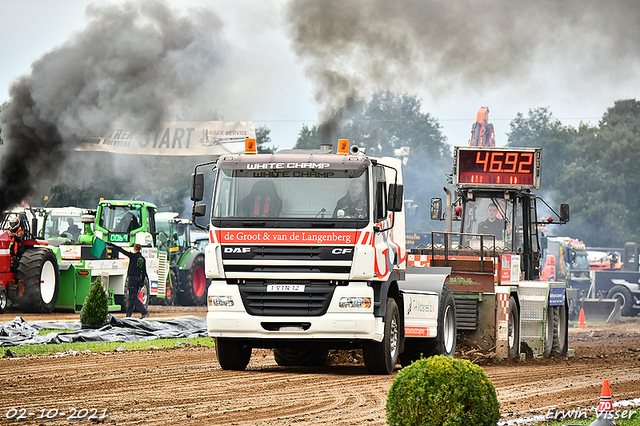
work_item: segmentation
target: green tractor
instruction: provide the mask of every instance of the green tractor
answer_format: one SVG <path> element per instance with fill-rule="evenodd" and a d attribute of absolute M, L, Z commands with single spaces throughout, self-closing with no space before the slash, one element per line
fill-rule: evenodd
<path fill-rule="evenodd" d="M 146 258 L 147 272 L 149 279 L 142 288 L 139 297 L 147 307 L 150 301 L 155 298 L 166 299 L 166 283 L 169 270 L 166 251 L 158 249 L 156 222 L 157 207 L 151 203 L 142 201 L 120 200 L 101 200 L 98 205 L 94 227 L 95 237 L 121 246 L 132 247 L 136 242 L 142 246 L 142 254 Z M 100 275 L 109 274 L 109 280 L 115 279 L 115 301 L 123 307 L 127 298 L 126 271 L 128 260 L 125 256 L 118 256 L 124 265 L 113 270 L 107 266 L 97 263 L 92 263 L 92 269 L 97 269 Z"/>
<path fill-rule="evenodd" d="M 157 299 L 167 305 L 172 305 L 176 303 L 182 305 L 193 305 L 197 306 L 204 305 L 206 301 L 208 282 L 205 272 L 204 259 L 204 254 L 191 244 L 190 229 L 191 222 L 186 219 L 178 218 L 178 213 L 170 212 L 160 212 L 155 215 L 159 251 L 166 253 L 169 264 L 169 276 L 166 282 L 166 291 L 164 300 Z"/>

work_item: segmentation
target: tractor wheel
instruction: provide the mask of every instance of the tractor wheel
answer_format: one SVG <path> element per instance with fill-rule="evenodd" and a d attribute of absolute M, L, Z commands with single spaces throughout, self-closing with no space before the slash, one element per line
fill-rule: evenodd
<path fill-rule="evenodd" d="M 233 370 L 240 371 L 245 370 L 250 360 L 252 348 L 240 340 L 229 339 L 219 338 L 215 338 L 215 344 L 216 354 L 221 367 L 224 370 Z"/>
<path fill-rule="evenodd" d="M 165 293 L 165 297 L 163 300 L 163 304 L 166 306 L 171 306 L 175 305 L 177 297 L 177 285 L 178 281 L 177 276 L 174 270 L 170 269 L 169 279 L 167 283 Z"/>
<path fill-rule="evenodd" d="M 148 308 L 150 300 L 150 287 L 148 279 L 145 279 L 144 285 L 140 290 L 138 295 L 138 299 L 142 302 L 146 309 Z M 129 295 L 128 276 L 125 281 L 123 302 L 121 305 L 121 311 L 126 313 L 127 306 L 129 302 Z"/>
<path fill-rule="evenodd" d="M 612 299 L 618 299 L 620 304 L 621 311 L 621 315 L 630 317 L 638 315 L 638 310 L 633 309 L 634 299 L 629 289 L 625 287 L 620 285 L 616 285 L 607 293 L 607 298 Z"/>
<path fill-rule="evenodd" d="M 509 299 L 508 335 L 508 358 L 513 361 L 519 357 L 519 344 L 520 340 L 519 331 L 519 310 L 515 298 L 511 297 Z"/>
<path fill-rule="evenodd" d="M 434 338 L 406 338 L 404 351 L 399 357 L 401 365 L 404 367 L 421 358 L 422 357 L 426 358 L 435 355 L 455 356 L 455 351 L 457 338 L 456 331 L 456 321 L 455 302 L 452 291 L 445 285 L 441 294 L 439 304 L 437 336 Z"/>
<path fill-rule="evenodd" d="M 553 341 L 550 356 L 553 357 L 563 357 L 567 355 L 568 349 L 568 322 L 567 305 L 561 306 L 553 306 Z"/>
<path fill-rule="evenodd" d="M 554 319 L 554 311 L 555 307 L 547 305 L 546 309 L 545 322 L 545 332 L 544 349 L 543 354 L 547 357 L 551 356 L 551 353 L 554 342 L 555 332 L 557 328 Z"/>
<path fill-rule="evenodd" d="M 39 312 L 50 313 L 54 308 L 58 298 L 60 282 L 58 265 L 57 260 L 54 254 L 51 250 L 42 248 L 33 248 L 25 251 L 20 261 L 17 276 L 18 282 L 24 281 L 24 293 L 19 302 L 21 309 L 25 312 Z"/>
<path fill-rule="evenodd" d="M 8 303 L 8 300 L 6 288 L 2 286 L 0 286 L 0 314 L 4 313 Z"/>
<path fill-rule="evenodd" d="M 309 347 L 302 349 L 276 348 L 273 349 L 276 363 L 281 366 L 292 366 L 317 367 L 326 365 L 329 350 L 325 347 Z"/>
<path fill-rule="evenodd" d="M 190 269 L 186 271 L 184 286 L 184 290 L 181 294 L 181 304 L 200 306 L 205 305 L 207 296 L 207 281 L 205 271 L 204 255 L 198 254 Z"/>
<path fill-rule="evenodd" d="M 372 341 L 366 342 L 363 348 L 363 356 L 365 365 L 369 373 L 374 374 L 391 374 L 395 368 L 398 358 L 400 338 L 399 317 L 399 310 L 396 301 L 391 298 L 387 298 L 386 308 L 384 320 L 384 333 L 383 340 L 379 342 Z"/>

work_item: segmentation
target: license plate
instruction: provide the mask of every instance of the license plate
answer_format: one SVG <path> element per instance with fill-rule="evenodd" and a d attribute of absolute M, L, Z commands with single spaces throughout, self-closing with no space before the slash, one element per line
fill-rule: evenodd
<path fill-rule="evenodd" d="M 305 290 L 305 285 L 296 285 L 278 284 L 272 285 L 274 284 L 270 285 L 267 285 L 267 292 L 304 292 Z"/>

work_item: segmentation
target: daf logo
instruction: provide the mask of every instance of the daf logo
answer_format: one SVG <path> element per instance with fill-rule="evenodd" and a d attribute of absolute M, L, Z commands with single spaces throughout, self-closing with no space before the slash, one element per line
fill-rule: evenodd
<path fill-rule="evenodd" d="M 343 255 L 352 253 L 353 249 L 351 248 L 334 248 L 331 253 L 334 255 Z"/>
<path fill-rule="evenodd" d="M 250 253 L 252 248 L 248 247 L 225 247 L 224 249 L 224 253 L 243 254 Z"/>

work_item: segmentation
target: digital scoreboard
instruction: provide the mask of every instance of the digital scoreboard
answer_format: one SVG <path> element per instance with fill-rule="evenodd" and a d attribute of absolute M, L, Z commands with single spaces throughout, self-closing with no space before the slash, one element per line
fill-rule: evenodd
<path fill-rule="evenodd" d="M 109 233 L 108 238 L 109 242 L 129 242 L 129 234 L 127 233 Z"/>
<path fill-rule="evenodd" d="M 540 189 L 541 148 L 512 148 L 454 147 L 454 185 L 472 187 L 525 188 Z"/>

